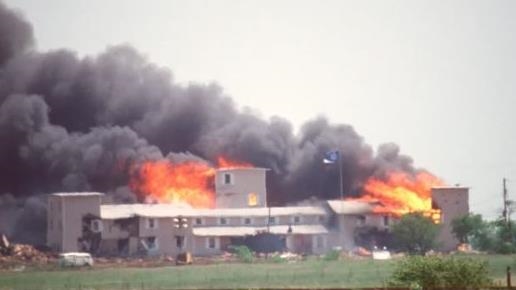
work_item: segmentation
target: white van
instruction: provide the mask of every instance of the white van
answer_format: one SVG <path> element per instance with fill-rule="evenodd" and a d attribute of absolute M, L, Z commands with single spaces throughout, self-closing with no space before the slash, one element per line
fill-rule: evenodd
<path fill-rule="evenodd" d="M 93 260 L 92 256 L 88 253 L 80 252 L 69 252 L 67 253 L 61 253 L 59 256 L 58 262 L 59 266 L 65 266 L 63 267 L 74 266 L 93 266 Z"/>

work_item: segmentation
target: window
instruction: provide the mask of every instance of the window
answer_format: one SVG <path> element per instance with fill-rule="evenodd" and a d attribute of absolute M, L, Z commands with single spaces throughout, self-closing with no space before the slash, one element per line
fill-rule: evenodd
<path fill-rule="evenodd" d="M 53 221 L 51 218 L 49 221 L 49 230 L 53 230 Z"/>
<path fill-rule="evenodd" d="M 258 197 L 256 193 L 249 193 L 248 196 L 248 206 L 257 206 L 258 204 Z"/>
<path fill-rule="evenodd" d="M 175 228 L 181 229 L 184 228 L 188 228 L 188 219 L 180 216 L 172 219 Z"/>
<path fill-rule="evenodd" d="M 157 220 L 154 218 L 147 218 L 147 228 L 150 229 L 156 229 L 158 226 Z"/>
<path fill-rule="evenodd" d="M 243 224 L 246 225 L 251 225 L 252 223 L 252 219 L 250 218 L 244 218 L 243 220 Z"/>
<path fill-rule="evenodd" d="M 102 221 L 98 219 L 94 219 L 96 220 L 92 220 L 90 226 L 92 231 L 97 233 L 102 231 Z"/>
<path fill-rule="evenodd" d="M 208 237 L 206 241 L 206 247 L 209 249 L 217 249 L 218 247 L 218 242 L 219 242 L 217 238 L 213 237 Z"/>
<path fill-rule="evenodd" d="M 275 224 L 276 222 L 276 217 L 271 217 L 273 216 L 269 217 L 268 222 L 269 220 L 269 224 Z"/>
<path fill-rule="evenodd" d="M 175 236 L 176 243 L 176 247 L 179 249 L 183 248 L 185 243 L 185 237 L 183 236 Z"/>
<path fill-rule="evenodd" d="M 228 184 L 232 184 L 233 183 L 232 180 L 232 175 L 229 173 L 224 173 L 223 178 L 223 184 L 228 185 Z"/>
<path fill-rule="evenodd" d="M 301 217 L 299 216 L 295 216 L 292 218 L 292 222 L 295 224 L 299 224 L 301 221 Z"/>
<path fill-rule="evenodd" d="M 220 218 L 219 220 L 219 224 L 222 225 L 227 225 L 227 219 L 225 218 Z"/>
<path fill-rule="evenodd" d="M 198 225 L 202 225 L 203 223 L 203 222 L 202 218 L 196 218 L 195 220 L 195 224 Z"/>
<path fill-rule="evenodd" d="M 324 247 L 324 237 L 319 235 L 317 236 L 315 236 L 314 245 L 315 243 L 314 247 L 319 249 Z"/>
<path fill-rule="evenodd" d="M 325 218 L 324 216 L 318 216 L 318 221 L 320 222 L 324 222 Z"/>
<path fill-rule="evenodd" d="M 149 237 L 145 239 L 145 243 L 147 250 L 154 250 L 158 249 L 158 241 L 156 237 Z"/>
<path fill-rule="evenodd" d="M 388 226 L 389 224 L 389 216 L 383 216 L 383 224 L 384 226 Z"/>
<path fill-rule="evenodd" d="M 357 216 L 356 224 L 360 226 L 365 225 L 366 221 L 366 217 L 361 215 L 359 216 Z"/>

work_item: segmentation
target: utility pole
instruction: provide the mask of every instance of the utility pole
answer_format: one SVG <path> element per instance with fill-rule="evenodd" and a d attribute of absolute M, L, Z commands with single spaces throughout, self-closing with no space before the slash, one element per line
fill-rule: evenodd
<path fill-rule="evenodd" d="M 509 222 L 509 211 L 508 206 L 509 202 L 507 199 L 507 191 L 506 182 L 506 178 L 503 178 L 503 218 L 506 224 L 510 223 Z"/>
<path fill-rule="evenodd" d="M 338 165 L 339 174 L 338 178 L 339 178 L 338 190 L 341 201 L 343 198 L 343 188 L 342 167 L 342 156 L 340 151 L 339 150 L 335 150 L 326 153 L 324 158 L 323 161 L 325 164 L 334 164 Z"/>
<path fill-rule="evenodd" d="M 343 198 L 343 186 L 342 169 L 342 156 L 340 152 L 341 151 L 338 151 L 338 155 L 339 169 L 339 189 L 340 199 L 342 202 Z"/>
<path fill-rule="evenodd" d="M 269 204 L 268 206 L 268 210 L 267 225 L 267 231 L 268 235 L 270 233 L 270 229 L 271 215 L 271 208 Z"/>

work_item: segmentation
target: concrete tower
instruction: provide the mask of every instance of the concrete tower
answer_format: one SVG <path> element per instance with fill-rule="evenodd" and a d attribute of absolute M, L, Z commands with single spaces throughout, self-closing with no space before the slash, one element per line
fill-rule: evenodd
<path fill-rule="evenodd" d="M 215 178 L 216 204 L 216 208 L 238 208 L 261 207 L 267 207 L 266 180 L 266 173 L 267 169 L 263 168 L 236 168 L 234 169 L 221 169 L 217 170 Z"/>
<path fill-rule="evenodd" d="M 438 237 L 439 249 L 443 251 L 452 251 L 457 249 L 458 241 L 452 232 L 451 222 L 457 217 L 465 215 L 469 213 L 469 187 L 452 186 L 450 187 L 436 187 L 432 188 L 432 201 L 434 207 L 441 210 L 441 229 Z"/>
<path fill-rule="evenodd" d="M 79 250 L 79 240 L 84 237 L 84 223 L 87 222 L 87 228 L 96 227 L 101 227 L 98 222 L 100 215 L 100 205 L 103 194 L 96 192 L 81 192 L 77 193 L 56 193 L 49 195 L 48 200 L 47 223 L 47 245 L 53 249 L 59 251 L 67 252 Z M 95 230 L 99 231 L 102 229 L 98 228 Z"/>

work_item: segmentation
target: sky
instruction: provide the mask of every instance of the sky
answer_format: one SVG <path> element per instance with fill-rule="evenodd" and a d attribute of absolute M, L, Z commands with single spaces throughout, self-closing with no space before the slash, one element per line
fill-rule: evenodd
<path fill-rule="evenodd" d="M 251 110 L 265 119 L 276 115 L 289 119 L 297 129 L 305 121 L 321 115 L 327 116 L 332 122 L 350 124 L 374 147 L 386 142 L 398 143 L 403 153 L 411 156 L 418 167 L 426 168 L 450 184 L 459 184 L 470 187 L 470 209 L 492 219 L 502 212 L 502 178 L 508 178 L 509 197 L 516 199 L 516 117 L 513 111 L 516 107 L 516 1 L 423 1 L 419 0 L 401 1 L 244 1 L 207 1 L 65 0 L 4 0 L 9 7 L 16 8 L 33 24 L 39 51 L 63 48 L 74 50 L 81 56 L 100 53 L 108 46 L 124 43 L 131 44 L 154 62 L 171 70 L 177 83 L 219 83 L 242 109 Z"/>

